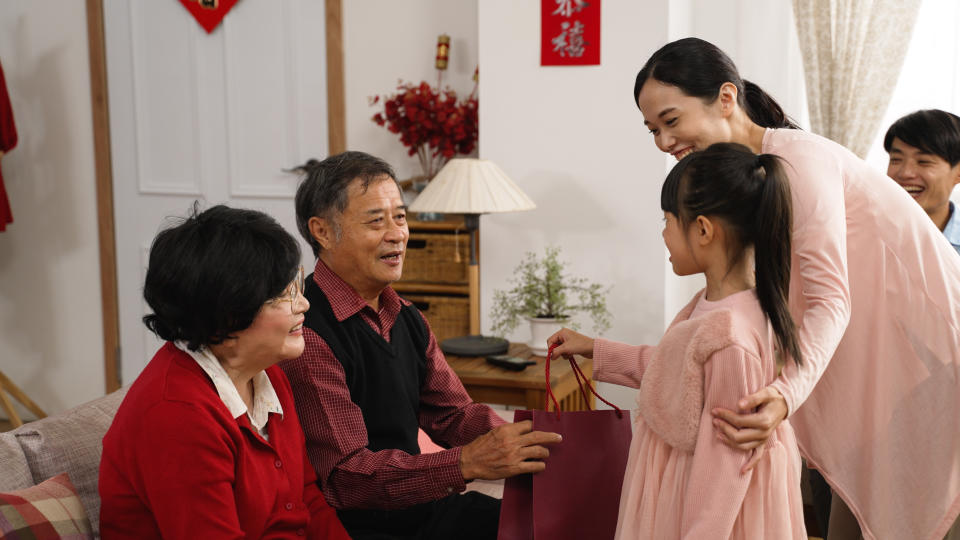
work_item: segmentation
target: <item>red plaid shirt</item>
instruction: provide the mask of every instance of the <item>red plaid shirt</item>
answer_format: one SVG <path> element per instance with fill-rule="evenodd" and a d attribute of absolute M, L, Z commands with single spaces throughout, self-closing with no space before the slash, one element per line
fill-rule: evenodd
<path fill-rule="evenodd" d="M 304 328 L 305 349 L 300 358 L 281 363 L 291 383 L 298 414 L 306 436 L 307 452 L 329 503 L 336 508 L 403 508 L 440 498 L 466 489 L 460 468 L 460 447 L 504 422 L 487 406 L 473 402 L 445 359 L 431 331 L 427 351 L 428 373 L 420 390 L 419 424 L 437 443 L 450 449 L 435 453 L 412 456 L 400 450 L 384 450 L 373 452 L 366 448 L 368 438 L 361 410 L 350 398 L 343 368 L 325 341 L 309 328 Z M 352 288 L 318 259 L 312 278 L 327 297 L 338 322 L 359 312 L 363 320 L 387 341 L 402 307 L 409 304 L 388 286 L 380 295 L 378 313 Z"/>

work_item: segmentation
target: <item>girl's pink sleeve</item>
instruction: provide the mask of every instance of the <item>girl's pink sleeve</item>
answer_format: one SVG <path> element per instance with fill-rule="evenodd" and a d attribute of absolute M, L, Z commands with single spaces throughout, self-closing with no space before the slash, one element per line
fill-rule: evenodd
<path fill-rule="evenodd" d="M 843 171 L 831 149 L 811 141 L 793 141 L 784 152 L 773 150 L 785 159 L 785 168 L 790 181 L 793 204 L 793 262 L 790 295 L 791 312 L 797 317 L 800 312 L 796 306 L 804 306 L 801 317 L 796 320 L 803 366 L 788 360 L 779 379 L 771 384 L 784 396 L 790 415 L 805 401 L 824 372 L 842 337 L 849 321 L 851 308 L 848 278 L 846 235 L 846 218 Z"/>
<path fill-rule="evenodd" d="M 645 345 L 636 346 L 603 339 L 596 339 L 594 343 L 593 360 L 593 378 L 599 381 L 612 383 L 633 388 L 639 388 L 645 370 L 653 356 L 656 347 Z"/>
<path fill-rule="evenodd" d="M 732 449 L 718 440 L 712 422 L 711 410 L 717 406 L 734 410 L 739 399 L 762 388 L 765 383 L 759 358 L 740 347 L 733 345 L 713 353 L 704 367 L 704 402 L 692 464 L 683 504 L 682 521 L 682 539 L 728 538 L 739 513 L 752 477 L 752 471 L 741 475 L 740 470 L 751 456 L 751 452 Z"/>

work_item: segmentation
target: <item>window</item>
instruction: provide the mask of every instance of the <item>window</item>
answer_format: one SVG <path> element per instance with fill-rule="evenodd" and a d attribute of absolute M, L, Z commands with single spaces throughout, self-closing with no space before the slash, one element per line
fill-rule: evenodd
<path fill-rule="evenodd" d="M 956 0 L 923 0 L 897 85 L 893 93 L 888 109 L 867 157 L 868 163 L 885 172 L 887 165 L 887 155 L 883 148 L 883 138 L 888 127 L 897 119 L 916 110 L 935 108 L 945 110 L 960 115 L 960 3 Z M 960 203 L 960 190 L 956 190 L 952 199 Z"/>

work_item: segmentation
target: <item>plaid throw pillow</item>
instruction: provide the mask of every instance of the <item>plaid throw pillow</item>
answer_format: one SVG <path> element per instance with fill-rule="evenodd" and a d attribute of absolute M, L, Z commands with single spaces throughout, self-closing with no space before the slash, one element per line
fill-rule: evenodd
<path fill-rule="evenodd" d="M 76 540 L 92 538 L 91 526 L 75 490 L 65 472 L 29 488 L 0 494 L 0 539 L 12 540 L 29 539 L 63 539 Z"/>

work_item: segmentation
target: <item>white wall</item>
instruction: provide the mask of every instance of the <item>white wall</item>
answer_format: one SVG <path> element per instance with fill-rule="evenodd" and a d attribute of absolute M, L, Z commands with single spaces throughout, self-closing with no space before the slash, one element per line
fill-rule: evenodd
<path fill-rule="evenodd" d="M 790 0 L 778 0 L 759 2 L 755 0 L 690 0 L 695 5 L 691 12 L 691 35 L 710 41 L 719 47 L 733 59 L 742 77 L 757 84 L 775 98 L 788 114 L 802 125 L 808 125 L 802 59 Z"/>
<path fill-rule="evenodd" d="M 480 156 L 497 162 L 538 205 L 537 210 L 521 213 L 483 216 L 481 230 L 481 304 L 483 329 L 490 330 L 489 310 L 494 289 L 505 287 L 515 265 L 526 251 L 540 251 L 546 243 L 560 245 L 573 273 L 614 286 L 608 300 L 615 322 L 606 337 L 632 343 L 656 343 L 668 321 L 702 283 L 698 278 L 679 280 L 669 270 L 661 237 L 660 186 L 672 161 L 656 149 L 631 96 L 635 75 L 650 54 L 670 40 L 693 35 L 712 41 L 729 53 L 744 75 L 768 90 L 788 111 L 802 120 L 803 93 L 801 63 L 788 0 L 766 3 L 749 1 L 665 0 L 638 2 L 604 2 L 601 17 L 601 65 L 584 67 L 539 67 L 540 3 L 487 0 L 479 3 L 479 52 L 483 75 L 480 86 Z M 602 391 L 622 406 L 633 407 L 634 391 L 606 385 Z M 526 341 L 530 332 L 521 327 L 510 338 Z"/>
<path fill-rule="evenodd" d="M 54 0 L 0 1 L 0 55 L 20 137 L 19 145 L 2 159 L 3 173 L 15 221 L 0 236 L 0 368 L 49 414 L 104 394 L 104 370 L 89 75 L 85 3 Z"/>
<path fill-rule="evenodd" d="M 809 123 L 801 53 L 790 1 L 784 0 L 761 2 L 754 0 L 670 0 L 670 40 L 691 36 L 702 38 L 718 46 L 734 61 L 742 78 L 757 84 L 778 101 L 788 115 L 804 128 L 809 128 Z M 669 324 L 675 315 L 705 283 L 702 275 L 679 277 L 673 274 L 664 250 L 665 280 L 664 325 Z M 666 156 L 667 170 L 677 162 Z"/>
<path fill-rule="evenodd" d="M 867 162 L 881 171 L 886 172 L 888 157 L 882 145 L 884 136 L 890 125 L 900 117 L 921 109 L 937 108 L 960 115 L 960 4 L 955 0 L 923 0 L 901 72 L 886 113 L 867 156 Z M 960 190 L 955 189 L 952 199 L 960 205 Z"/>
<path fill-rule="evenodd" d="M 451 45 L 448 68 L 443 75 L 443 86 L 452 88 L 461 96 L 467 96 L 474 87 L 473 76 L 477 63 L 477 0 L 417 0 L 413 2 L 398 2 L 394 0 L 345 0 L 343 4 L 343 29 L 346 106 L 346 138 L 348 149 L 364 151 L 385 159 L 394 167 L 400 179 L 422 174 L 418 159 L 407 155 L 406 148 L 400 143 L 399 136 L 375 124 L 370 118 L 382 109 L 382 104 L 371 107 L 367 98 L 394 93 L 399 81 L 418 83 L 425 80 L 433 86 L 437 84 L 435 61 L 437 37 L 442 34 L 450 35 Z"/>
<path fill-rule="evenodd" d="M 534 211 L 483 216 L 481 226 L 481 295 L 482 327 L 489 331 L 493 289 L 505 287 L 513 269 L 527 250 L 540 252 L 547 243 L 561 246 L 571 273 L 614 286 L 608 301 L 615 318 L 608 337 L 634 343 L 656 342 L 662 332 L 664 289 L 663 247 L 660 233 L 659 186 L 663 179 L 664 157 L 652 143 L 631 96 L 634 79 L 645 58 L 667 40 L 667 2 L 604 2 L 601 15 L 601 65 L 578 67 L 540 67 L 540 3 L 505 0 L 483 0 L 479 5 L 479 55 L 483 76 L 480 82 L 480 157 L 496 162 L 539 206 Z M 605 388 L 601 391 L 621 405 L 632 407 L 634 391 L 623 388 Z M 510 338 L 526 341 L 530 331 L 522 327 Z"/>

